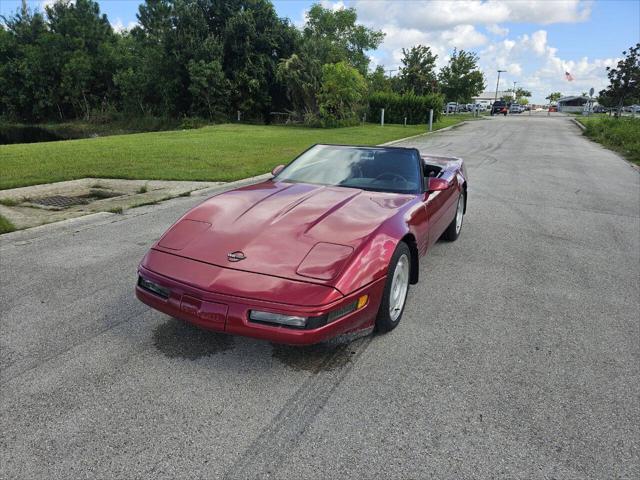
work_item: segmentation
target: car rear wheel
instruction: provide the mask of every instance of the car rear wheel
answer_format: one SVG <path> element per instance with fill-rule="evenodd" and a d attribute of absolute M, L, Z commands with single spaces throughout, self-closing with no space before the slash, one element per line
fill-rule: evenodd
<path fill-rule="evenodd" d="M 400 242 L 397 247 L 390 261 L 383 297 L 381 302 L 376 320 L 376 330 L 383 333 L 393 330 L 399 323 L 403 314 L 409 287 L 410 280 L 411 260 L 411 253 L 409 248 L 404 242 Z"/>
<path fill-rule="evenodd" d="M 443 238 L 448 241 L 455 241 L 459 237 L 463 223 L 465 203 L 465 194 L 464 189 L 460 195 L 458 200 L 456 214 L 453 220 L 443 234 Z"/>

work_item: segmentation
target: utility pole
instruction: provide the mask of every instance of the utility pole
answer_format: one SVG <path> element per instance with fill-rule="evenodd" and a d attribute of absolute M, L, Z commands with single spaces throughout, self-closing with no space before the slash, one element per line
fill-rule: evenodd
<path fill-rule="evenodd" d="M 506 72 L 506 70 L 499 70 L 501 69 L 497 70 L 498 76 L 497 80 L 496 89 L 494 100 L 494 104 L 497 100 L 498 88 L 499 88 L 500 74 Z"/>
<path fill-rule="evenodd" d="M 398 71 L 397 67 L 396 69 L 390 69 L 385 71 L 388 72 L 389 79 L 391 76 L 392 72 Z"/>
<path fill-rule="evenodd" d="M 516 81 L 514 81 L 513 84 L 513 101 L 514 103 L 517 99 L 516 92 Z"/>

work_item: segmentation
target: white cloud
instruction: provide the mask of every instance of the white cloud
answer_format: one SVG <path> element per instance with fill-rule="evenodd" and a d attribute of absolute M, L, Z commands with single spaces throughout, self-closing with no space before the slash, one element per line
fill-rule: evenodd
<path fill-rule="evenodd" d="M 71 4 L 75 3 L 75 0 L 42 0 L 40 3 L 40 9 L 43 13 L 44 12 L 46 7 L 49 7 L 58 2 L 62 2 L 66 3 Z"/>
<path fill-rule="evenodd" d="M 532 91 L 534 102 L 541 103 L 551 91 L 560 91 L 565 94 L 580 93 L 593 87 L 597 92 L 608 84 L 605 68 L 618 62 L 616 58 L 592 59 L 584 57 L 578 59 L 564 58 L 558 48 L 549 44 L 548 32 L 540 26 L 557 23 L 576 23 L 588 20 L 591 14 L 592 0 L 468 0 L 448 1 L 404 0 L 382 1 L 360 0 L 321 0 L 322 5 L 335 11 L 343 8 L 356 7 L 359 21 L 372 28 L 382 30 L 386 35 L 381 47 L 371 54 L 372 65 L 384 65 L 386 70 L 398 68 L 401 62 L 402 50 L 420 44 L 429 46 L 438 57 L 436 64 L 439 69 L 448 61 L 453 48 L 463 49 L 477 52 L 480 58 L 479 64 L 486 77 L 487 89 L 491 91 L 496 87 L 497 69 L 507 70 L 501 77 L 500 89 L 512 87 L 515 80 L 519 86 Z M 526 34 L 513 36 L 505 25 L 518 23 L 540 25 Z M 576 79 L 572 82 L 566 82 L 564 71 L 569 71 Z"/>
<path fill-rule="evenodd" d="M 124 25 L 121 19 L 117 17 L 115 21 L 111 23 L 113 30 L 119 33 L 121 33 L 125 31 L 130 31 L 130 30 L 138 25 L 136 21 L 131 21 L 126 25 Z"/>
<path fill-rule="evenodd" d="M 424 31 L 417 29 L 406 29 L 391 25 L 381 27 L 385 35 L 385 40 L 379 51 L 378 59 L 383 64 L 396 66 L 400 64 L 403 48 L 407 49 L 419 44 L 431 47 L 432 52 L 438 56 L 436 64 L 440 69 L 448 60 L 448 55 L 454 48 L 473 49 L 487 44 L 488 39 L 471 25 L 459 25 L 449 30 L 433 31 Z"/>
<path fill-rule="evenodd" d="M 506 66 L 507 73 L 508 71 L 512 76 L 520 77 L 524 71 L 519 63 L 511 63 Z"/>
<path fill-rule="evenodd" d="M 477 31 L 473 25 L 457 25 L 452 29 L 443 31 L 441 35 L 442 39 L 447 42 L 450 47 L 455 47 L 463 49 L 472 49 L 487 43 L 487 39 L 484 35 Z"/>
<path fill-rule="evenodd" d="M 324 8 L 329 9 L 335 12 L 336 11 L 342 10 L 346 8 L 345 3 L 341 0 L 336 1 L 326 0 L 322 0 L 320 3 Z"/>
<path fill-rule="evenodd" d="M 356 0 L 350 3 L 356 7 L 360 19 L 364 21 L 392 23 L 400 27 L 424 29 L 445 29 L 461 24 L 495 26 L 500 23 L 534 23 L 541 24 L 564 23 L 573 23 L 587 20 L 591 12 L 591 2 L 587 0 L 524 1 L 492 0 L 467 0 L 453 1 L 439 0 L 433 1 L 419 0 L 415 1 L 399 0 L 391 2 L 381 1 Z"/>
<path fill-rule="evenodd" d="M 522 41 L 525 46 L 529 48 L 537 55 L 544 55 L 547 51 L 547 32 L 544 30 L 539 30 L 535 32 L 530 36 L 526 35 L 522 36 Z"/>
<path fill-rule="evenodd" d="M 560 56 L 558 49 L 549 45 L 546 30 L 538 30 L 529 35 L 523 35 L 514 39 L 508 39 L 491 44 L 479 52 L 481 65 L 487 77 L 489 88 L 494 88 L 498 68 L 507 70 L 501 77 L 501 88 L 508 88 L 516 80 L 519 86 L 531 91 L 535 102 L 541 103 L 550 92 L 559 91 L 565 94 L 579 94 L 593 87 L 597 92 L 607 86 L 606 67 L 616 65 L 618 58 L 594 59 L 583 57 L 578 60 L 565 59 Z M 565 77 L 566 70 L 572 74 L 574 81 L 568 82 Z"/>
<path fill-rule="evenodd" d="M 490 24 L 486 26 L 486 27 L 489 32 L 494 34 L 495 35 L 500 36 L 504 36 L 508 35 L 510 29 L 501 27 L 497 24 Z"/>

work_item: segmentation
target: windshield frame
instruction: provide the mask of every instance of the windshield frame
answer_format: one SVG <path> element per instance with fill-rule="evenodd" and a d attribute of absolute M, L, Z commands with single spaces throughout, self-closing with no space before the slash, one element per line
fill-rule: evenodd
<path fill-rule="evenodd" d="M 401 195 L 419 195 L 425 191 L 425 182 L 421 154 L 416 148 L 406 147 L 379 146 L 344 144 L 317 143 L 312 145 L 299 154 L 284 166 L 276 175 L 271 178 L 271 181 L 279 181 L 285 183 L 304 183 L 312 185 L 320 185 L 330 187 L 355 189 Z M 340 147 L 348 148 L 374 150 L 401 150 L 410 152 L 414 154 L 416 168 L 418 173 L 419 185 L 415 192 L 396 192 L 385 189 L 379 189 L 340 185 L 335 185 L 305 181 L 298 181 L 287 179 L 279 179 L 282 173 L 301 157 L 314 148 L 319 146 Z"/>

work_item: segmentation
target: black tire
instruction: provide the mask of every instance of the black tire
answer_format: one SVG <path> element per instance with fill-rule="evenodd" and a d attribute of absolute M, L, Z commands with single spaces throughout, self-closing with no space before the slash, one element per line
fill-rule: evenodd
<path fill-rule="evenodd" d="M 390 261 L 387 275 L 387 279 L 375 324 L 376 331 L 383 333 L 393 330 L 399 323 L 402 317 L 406 304 L 406 300 L 409 288 L 411 275 L 411 252 L 406 243 L 400 241 Z M 406 291 L 402 300 L 402 305 L 398 315 L 393 319 L 390 310 L 390 304 L 392 300 L 391 295 L 393 280 L 397 265 L 402 257 L 405 257 L 402 262 L 406 261 L 408 266 L 408 274 L 406 280 Z"/>
<path fill-rule="evenodd" d="M 461 230 L 464 216 L 465 196 L 465 192 L 466 191 L 462 190 L 459 197 L 457 204 L 456 214 L 454 218 L 443 234 L 442 238 L 448 241 L 455 241 L 459 237 Z M 462 209 L 462 217 L 459 217 L 458 214 L 460 209 Z M 460 222 L 460 226 L 457 225 L 458 219 Z"/>

